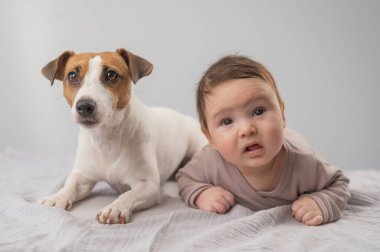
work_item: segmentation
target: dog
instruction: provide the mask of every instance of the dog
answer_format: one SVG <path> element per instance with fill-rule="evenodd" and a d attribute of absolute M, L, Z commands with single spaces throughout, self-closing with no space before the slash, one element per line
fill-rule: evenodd
<path fill-rule="evenodd" d="M 104 208 L 97 214 L 96 218 L 100 223 L 109 224 L 119 223 L 123 224 L 128 222 L 133 211 L 148 208 L 160 202 L 160 185 L 165 181 L 181 166 L 206 144 L 206 140 L 201 132 L 199 123 L 191 117 L 167 108 L 145 106 L 132 92 L 132 81 L 135 85 L 139 79 L 152 73 L 153 66 L 149 61 L 122 48 L 112 52 L 75 54 L 71 51 L 65 51 L 56 59 L 47 64 L 42 70 L 42 74 L 53 84 L 55 79 L 63 82 L 64 96 L 71 107 L 71 112 L 74 119 L 80 126 L 78 145 L 73 169 L 66 180 L 64 186 L 58 192 L 39 201 L 40 204 L 61 208 L 69 210 L 73 203 L 88 196 L 98 181 L 105 181 L 121 195 L 116 200 Z"/>

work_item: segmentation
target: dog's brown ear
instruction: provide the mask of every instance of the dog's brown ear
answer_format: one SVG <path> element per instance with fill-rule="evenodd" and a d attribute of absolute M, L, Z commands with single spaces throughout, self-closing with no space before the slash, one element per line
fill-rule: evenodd
<path fill-rule="evenodd" d="M 41 71 L 44 76 L 51 82 L 51 85 L 53 85 L 55 79 L 61 80 L 62 81 L 63 79 L 64 69 L 69 58 L 73 55 L 74 55 L 74 52 L 70 51 L 65 51 L 65 52 L 61 54 L 58 58 L 50 62 L 44 67 L 43 67 Z"/>
<path fill-rule="evenodd" d="M 118 49 L 117 48 L 117 53 L 119 53 L 122 57 L 128 66 L 130 70 L 131 77 L 133 82 L 136 84 L 139 79 L 150 74 L 151 73 L 153 69 L 153 65 L 148 61 L 136 55 L 135 55 L 128 51 L 122 48 Z"/>

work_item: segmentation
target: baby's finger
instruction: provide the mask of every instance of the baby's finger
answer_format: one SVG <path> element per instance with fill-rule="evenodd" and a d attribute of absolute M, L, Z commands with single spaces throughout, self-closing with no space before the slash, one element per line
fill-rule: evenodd
<path fill-rule="evenodd" d="M 228 206 L 233 206 L 235 203 L 235 198 L 233 194 L 227 191 L 225 192 L 227 193 L 223 194 L 223 195 L 224 200 L 230 205 Z"/>
<path fill-rule="evenodd" d="M 311 226 L 315 226 L 320 225 L 323 221 L 323 217 L 320 215 L 318 215 L 314 217 L 310 220 L 306 222 L 305 223 L 304 221 L 305 225 Z"/>
<path fill-rule="evenodd" d="M 302 217 L 302 222 L 305 224 L 309 221 L 313 219 L 316 215 L 315 212 L 309 211 L 307 211 Z"/>
<path fill-rule="evenodd" d="M 295 219 L 299 221 L 302 221 L 302 219 L 307 211 L 304 207 L 300 207 L 302 208 L 298 208 L 296 212 L 294 214 Z"/>
<path fill-rule="evenodd" d="M 230 207 L 228 203 L 227 202 L 223 202 L 219 201 L 214 203 L 214 208 L 218 214 L 223 214 L 227 212 L 227 211 Z"/>
<path fill-rule="evenodd" d="M 295 215 L 295 213 L 302 207 L 302 203 L 298 202 L 300 201 L 297 201 L 293 202 L 293 203 L 291 207 L 292 213 L 294 217 Z"/>

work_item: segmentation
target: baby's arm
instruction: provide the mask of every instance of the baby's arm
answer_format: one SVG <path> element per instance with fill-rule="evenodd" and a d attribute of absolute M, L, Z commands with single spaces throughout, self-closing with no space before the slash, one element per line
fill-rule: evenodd
<path fill-rule="evenodd" d="M 234 196 L 229 192 L 222 188 L 217 179 L 223 171 L 223 161 L 218 153 L 217 153 L 209 147 L 205 147 L 199 152 L 181 169 L 177 173 L 176 178 L 179 188 L 179 193 L 184 202 L 191 207 L 198 208 L 211 212 L 224 213 L 235 203 Z"/>
<path fill-rule="evenodd" d="M 313 226 L 320 225 L 323 221 L 323 214 L 321 210 L 315 201 L 311 198 L 307 196 L 306 196 L 298 198 L 296 201 L 294 201 L 291 208 L 293 216 L 294 216 L 296 220 L 300 221 L 309 226 Z"/>
<path fill-rule="evenodd" d="M 205 190 L 198 194 L 195 200 L 195 205 L 199 208 L 206 211 L 215 213 L 222 214 L 226 213 L 235 203 L 235 199 L 233 195 L 228 191 L 220 187 L 216 186 L 205 189 Z"/>
<path fill-rule="evenodd" d="M 333 174 L 324 186 L 320 185 L 320 189 L 313 193 L 306 195 L 313 199 L 319 207 L 323 215 L 323 223 L 333 222 L 339 219 L 343 211 L 347 204 L 347 201 L 350 195 L 348 188 L 349 179 L 343 175 L 343 173 L 339 170 L 334 174 Z M 318 176 L 322 179 L 326 173 L 322 173 Z"/>
<path fill-rule="evenodd" d="M 294 173 L 292 177 L 295 181 L 298 198 L 292 205 L 292 213 L 297 220 L 301 221 L 307 225 L 317 225 L 334 221 L 340 218 L 342 212 L 346 206 L 350 194 L 348 188 L 349 179 L 345 176 L 339 168 L 334 166 L 329 163 L 322 157 L 308 144 L 306 140 L 301 134 L 294 130 L 286 128 L 284 132 L 286 137 L 299 151 L 298 161 L 294 167 Z M 320 214 L 322 217 L 322 222 L 320 219 Z"/>
<path fill-rule="evenodd" d="M 292 205 L 292 210 L 296 219 L 301 221 L 308 225 L 317 225 L 332 222 L 339 219 L 347 203 L 347 201 L 350 195 L 348 188 L 349 179 L 343 175 L 342 171 L 327 162 L 323 159 L 317 156 L 316 171 L 314 175 L 315 183 L 312 190 L 307 193 L 300 196 Z M 319 217 L 313 220 L 310 218 L 313 216 L 315 217 L 320 215 L 324 218 L 319 222 Z"/>

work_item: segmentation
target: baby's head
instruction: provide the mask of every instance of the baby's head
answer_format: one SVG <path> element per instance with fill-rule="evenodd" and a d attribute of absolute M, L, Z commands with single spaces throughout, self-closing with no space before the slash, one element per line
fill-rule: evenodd
<path fill-rule="evenodd" d="M 222 58 L 218 61 L 209 67 L 199 82 L 196 93 L 196 105 L 200 123 L 203 130 L 208 131 L 208 126 L 205 115 L 206 99 L 207 95 L 211 94 L 214 88 L 228 81 L 237 79 L 258 78 L 262 80 L 272 88 L 276 96 L 282 110 L 284 109 L 284 104 L 278 90 L 274 79 L 269 71 L 261 64 L 244 56 L 231 55 Z"/>
<path fill-rule="evenodd" d="M 212 148 L 220 153 L 223 158 L 238 167 L 240 171 L 248 171 L 254 167 L 269 168 L 282 149 L 284 136 L 283 131 L 285 126 L 284 105 L 272 76 L 268 70 L 261 64 L 243 56 L 228 56 L 219 60 L 208 69 L 200 81 L 197 91 L 197 108 L 202 129 Z"/>

